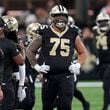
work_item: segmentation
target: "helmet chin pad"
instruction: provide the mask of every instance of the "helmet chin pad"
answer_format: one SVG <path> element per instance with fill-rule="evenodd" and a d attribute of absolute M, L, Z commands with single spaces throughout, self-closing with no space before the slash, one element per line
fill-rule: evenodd
<path fill-rule="evenodd" d="M 55 26 L 59 28 L 63 28 L 67 26 L 66 25 L 64 22 L 58 22 L 60 23 L 56 23 Z"/>
<path fill-rule="evenodd" d="M 103 32 L 104 32 L 108 31 L 108 27 L 100 27 L 100 31 Z"/>

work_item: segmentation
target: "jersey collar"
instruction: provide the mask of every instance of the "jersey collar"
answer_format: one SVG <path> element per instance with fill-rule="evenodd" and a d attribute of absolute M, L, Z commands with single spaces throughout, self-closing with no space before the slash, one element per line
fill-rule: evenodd
<path fill-rule="evenodd" d="M 62 37 L 68 30 L 69 29 L 67 25 L 65 29 L 65 30 L 61 32 L 57 32 L 52 26 L 50 26 L 51 29 L 58 37 Z"/>

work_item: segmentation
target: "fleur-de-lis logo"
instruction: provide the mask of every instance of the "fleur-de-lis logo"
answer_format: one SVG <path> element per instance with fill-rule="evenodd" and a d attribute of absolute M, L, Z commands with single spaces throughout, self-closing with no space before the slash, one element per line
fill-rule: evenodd
<path fill-rule="evenodd" d="M 7 24 L 10 30 L 12 27 L 13 20 L 12 19 L 8 19 Z"/>

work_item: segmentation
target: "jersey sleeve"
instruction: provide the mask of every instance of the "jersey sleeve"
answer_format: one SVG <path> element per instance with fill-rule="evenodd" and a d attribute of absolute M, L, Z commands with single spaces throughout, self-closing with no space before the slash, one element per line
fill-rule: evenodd
<path fill-rule="evenodd" d="M 76 26 L 75 25 L 72 29 L 75 39 L 77 39 L 75 38 L 79 35 L 81 38 L 81 30 Z"/>
<path fill-rule="evenodd" d="M 81 29 L 79 27 L 75 26 L 74 28 L 75 28 L 77 35 L 81 36 Z"/>
<path fill-rule="evenodd" d="M 10 55 L 13 57 L 17 56 L 19 54 L 19 50 L 17 48 L 16 44 L 12 41 L 10 41 L 9 49 L 10 51 Z"/>
<path fill-rule="evenodd" d="M 46 29 L 50 27 L 47 25 L 41 25 L 37 31 L 37 32 L 39 35 L 43 35 L 43 34 L 45 30 Z"/>

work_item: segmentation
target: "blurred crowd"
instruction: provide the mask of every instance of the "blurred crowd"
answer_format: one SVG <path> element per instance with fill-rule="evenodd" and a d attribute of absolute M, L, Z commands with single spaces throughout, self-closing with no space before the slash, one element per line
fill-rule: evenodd
<path fill-rule="evenodd" d="M 95 25 L 95 21 L 96 17 L 99 13 L 101 11 L 106 11 L 109 15 L 110 13 L 110 0 L 84 0 L 83 2 L 79 0 L 69 0 L 68 2 L 65 0 L 35 0 L 24 0 L 25 2 L 25 3 L 22 1 L 20 0 L 15 2 L 18 3 L 18 7 L 13 0 L 4 0 L 2 4 L 0 6 L 0 16 L 8 14 L 16 17 L 19 23 L 19 25 L 23 27 L 24 28 L 29 24 L 36 21 L 40 23 L 47 24 L 49 22 L 48 19 L 49 16 L 48 15 L 49 12 L 52 7 L 57 4 L 61 4 L 67 8 L 69 13 L 73 18 L 74 16 L 75 22 L 76 20 L 76 25 L 77 25 L 81 28 L 86 27 L 84 26 L 89 25 L 91 27 Z M 12 6 L 10 5 L 11 3 L 12 5 Z M 14 2 L 11 2 L 12 1 Z"/>
<path fill-rule="evenodd" d="M 36 2 L 33 0 L 26 0 L 25 5 L 26 6 L 22 8 L 24 2 L 20 1 L 19 1 L 21 5 L 21 10 L 20 7 L 18 9 L 14 9 L 14 8 L 8 6 L 9 1 L 4 3 L 5 4 L 4 6 L 2 2 L 2 4 L 0 7 L 0 16 L 6 15 L 10 15 L 15 17 L 18 21 L 19 25 L 19 31 L 18 33 L 20 37 L 24 37 L 26 32 L 25 31 L 27 26 L 31 23 L 40 22 L 38 23 L 44 24 L 48 24 L 50 23 L 49 14 L 48 14 L 51 8 L 55 5 L 59 3 L 59 4 L 63 4 L 68 10 L 69 14 L 70 15 L 74 18 L 75 22 L 75 26 L 76 24 L 82 31 L 82 33 L 84 41 L 85 44 L 90 53 L 90 56 L 86 62 L 85 65 L 84 64 L 82 70 L 85 74 L 88 73 L 90 73 L 92 79 L 95 76 L 97 80 L 97 78 L 95 74 L 92 74 L 91 73 L 91 72 L 94 73 L 96 72 L 92 72 L 95 71 L 95 54 L 94 56 L 95 52 L 93 45 L 92 38 L 93 37 L 92 28 L 96 23 L 95 22 L 96 16 L 101 12 L 108 12 L 106 13 L 110 15 L 110 0 L 86 0 L 82 1 L 85 3 L 81 4 L 82 2 L 78 0 L 69 0 L 68 2 L 65 0 L 40 0 L 42 1 L 37 0 Z M 82 78 L 81 79 L 86 78 L 84 75 L 80 77 Z M 79 12 L 78 6 L 81 10 Z M 83 15 L 82 16 L 81 18 L 79 14 Z M 88 80 L 90 78 L 86 75 L 87 76 Z M 88 64 L 88 69 L 87 67 Z M 16 2 L 17 4 L 17 1 Z M 83 8 L 80 8 L 81 7 Z M 92 76 L 93 75 L 93 77 Z"/>
<path fill-rule="evenodd" d="M 37 0 L 37 2 L 31 2 L 35 0 L 28 0 L 25 5 L 27 6 L 23 9 L 13 9 L 2 6 L 0 8 L 0 18 L 1 16 L 4 21 L 0 22 L 5 22 L 4 18 L 7 22 L 2 24 L 9 24 L 8 30 L 10 31 L 10 25 L 12 25 L 8 23 L 14 21 L 14 18 L 8 19 L 13 21 L 9 21 L 6 19 L 10 16 L 16 17 L 15 21 L 19 23 L 17 25 L 17 29 L 13 28 L 12 28 L 16 33 L 13 34 L 15 34 L 18 32 L 18 37 L 15 38 L 19 38 L 20 35 L 20 39 L 19 44 L 22 39 L 25 46 L 27 46 L 34 38 L 38 33 L 37 34 L 37 29 L 44 28 L 41 26 L 53 25 L 54 24 L 59 30 L 62 28 L 62 21 L 63 17 L 67 19 L 66 25 L 71 27 L 78 31 L 79 38 L 81 38 L 88 52 L 88 56 L 87 59 L 83 65 L 82 65 L 80 78 L 88 80 L 91 79 L 97 79 L 101 76 L 103 84 L 104 94 L 105 101 L 104 102 L 103 110 L 107 110 L 108 105 L 108 101 L 110 94 L 107 92 L 110 91 L 109 82 L 110 81 L 108 76 L 110 76 L 109 74 L 110 66 L 109 67 L 110 62 L 109 57 L 110 49 L 110 45 L 109 43 L 110 39 L 108 39 L 110 34 L 110 16 L 109 18 L 110 12 L 110 0 L 84 0 L 84 3 L 82 2 L 79 3 L 79 0 L 71 0 L 67 2 L 66 0 L 41 0 Z M 27 77 L 26 77 L 30 82 L 28 86 L 26 85 L 27 88 L 30 88 L 32 85 L 32 91 L 26 92 L 29 93 L 33 93 L 32 96 L 33 101 L 31 106 L 31 110 L 35 102 L 35 89 L 34 84 L 36 76 L 35 75 L 33 81 L 31 81 L 30 74 L 27 74 L 28 73 L 35 72 L 29 62 L 28 61 L 30 57 L 28 55 L 32 55 L 32 53 L 31 54 L 27 54 L 25 55 L 29 57 L 27 61 L 27 65 L 30 67 L 32 71 L 31 72 L 27 70 L 26 69 L 27 73 L 26 72 Z M 52 7 L 53 7 L 57 4 L 61 4 L 63 5 L 68 9 L 69 17 L 65 14 L 59 13 L 54 16 L 51 16 L 53 15 L 48 13 L 51 12 Z M 90 106 L 89 102 L 85 99 L 84 100 L 82 95 L 80 95 L 84 110 L 89 110 Z M 46 66 L 46 70 L 40 69 L 36 67 L 38 69 L 36 69 L 38 73 L 42 73 L 42 71 L 46 74 L 49 70 L 45 64 L 46 63 L 42 63 L 44 64 L 38 67 Z M 25 91 L 24 84 L 18 86 L 18 92 L 19 90 L 22 95 L 22 91 Z M 23 98 L 18 93 L 19 99 L 20 97 L 22 101 L 23 100 L 27 98 L 25 94 L 23 94 Z M 4 29 L 6 32 L 4 35 L 8 38 L 7 36 L 13 37 L 12 36 L 12 34 L 10 34 Z M 59 20 L 58 25 L 53 19 L 54 22 L 52 22 L 52 17 L 55 18 L 56 21 Z M 100 75 L 95 73 L 98 73 L 96 69 L 97 69 L 98 65 L 101 71 L 99 71 Z M 62 6 L 58 6 L 59 11 L 63 10 Z M 5 2 L 8 5 L 9 0 L 5 0 Z M 29 51 L 32 52 L 35 54 L 37 53 L 36 51 Z M 74 63 L 70 65 L 75 65 L 78 63 Z M 75 67 L 71 70 L 75 70 L 76 67 Z M 75 88 L 77 93 L 78 92 L 77 88 Z M 33 39 L 29 36 L 32 36 L 33 34 Z M 25 49 L 23 46 L 23 51 L 25 51 Z M 76 97 L 76 98 L 81 99 L 79 98 L 78 98 L 76 93 Z M 78 70 L 80 70 L 80 67 L 78 67 Z M 81 93 L 79 92 L 78 97 Z M 21 1 L 21 6 L 23 5 Z M 59 29 L 57 26 L 61 27 Z M 72 36 L 71 34 L 67 36 Z M 38 43 L 35 43 L 35 47 L 36 45 Z M 76 73 L 73 71 L 74 75 Z M 17 87 L 15 86 L 15 91 Z M 61 21 L 58 19 L 60 19 L 61 16 Z M 36 28 L 34 31 L 34 27 Z M 59 93 L 57 96 L 59 97 Z M 16 108 L 18 105 L 14 107 Z M 32 66 L 35 67 L 36 65 Z M 100 63 L 97 62 L 100 61 Z M 45 33 L 48 34 L 50 33 Z M 38 53 L 39 54 L 39 50 Z"/>

